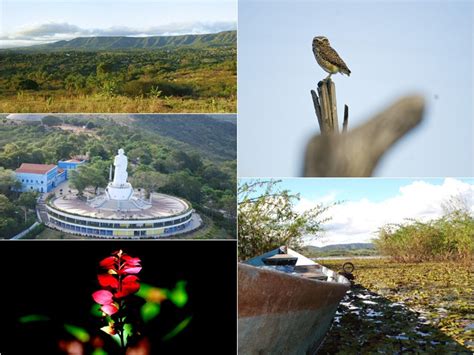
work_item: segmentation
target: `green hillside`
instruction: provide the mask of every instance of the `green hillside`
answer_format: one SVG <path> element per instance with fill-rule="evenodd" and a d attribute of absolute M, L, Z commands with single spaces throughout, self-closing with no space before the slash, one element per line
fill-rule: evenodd
<path fill-rule="evenodd" d="M 9 50 L 21 50 L 56 51 L 70 50 L 101 51 L 139 49 L 154 49 L 184 47 L 211 47 L 232 46 L 236 45 L 237 35 L 236 31 L 225 31 L 223 32 L 200 35 L 161 36 L 136 37 L 118 36 L 80 37 L 67 41 L 64 40 L 52 43 L 12 49 Z"/>
<path fill-rule="evenodd" d="M 226 159 L 236 159 L 236 115 L 226 115 L 222 119 L 209 115 L 199 114 L 197 115 L 132 115 L 135 124 L 141 128 L 158 132 L 162 135 L 170 137 L 177 141 L 190 145 L 207 155 L 214 157 L 219 160 Z"/>

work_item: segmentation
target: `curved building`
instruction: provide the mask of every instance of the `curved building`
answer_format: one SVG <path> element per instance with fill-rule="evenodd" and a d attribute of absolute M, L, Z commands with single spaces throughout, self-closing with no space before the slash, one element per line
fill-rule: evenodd
<path fill-rule="evenodd" d="M 133 190 L 131 184 L 127 182 L 127 159 L 121 148 L 114 161 L 115 169 L 114 179 L 108 185 L 103 194 L 89 200 L 80 199 L 77 195 L 70 194 L 55 196 L 47 200 L 45 205 L 48 219 L 48 226 L 72 234 L 103 238 L 146 238 L 167 237 L 192 231 L 200 227 L 202 223 L 200 216 L 194 212 L 190 203 L 181 198 L 159 193 L 154 193 L 146 200 Z"/>

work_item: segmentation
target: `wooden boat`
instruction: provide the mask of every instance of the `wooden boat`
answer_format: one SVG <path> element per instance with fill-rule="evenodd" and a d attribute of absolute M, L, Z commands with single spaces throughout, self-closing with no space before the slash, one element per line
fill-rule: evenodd
<path fill-rule="evenodd" d="M 315 354 L 330 326 L 337 308 L 351 284 L 346 278 L 327 268 L 318 264 L 298 253 L 286 247 L 281 247 L 238 265 L 238 351 L 239 355 L 254 354 Z"/>

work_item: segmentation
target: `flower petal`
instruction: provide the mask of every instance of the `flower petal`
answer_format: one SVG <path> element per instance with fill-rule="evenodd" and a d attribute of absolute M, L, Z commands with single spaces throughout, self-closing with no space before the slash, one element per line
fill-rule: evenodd
<path fill-rule="evenodd" d="M 114 304 L 106 304 L 102 306 L 101 309 L 105 314 L 109 315 L 109 316 L 114 314 L 118 312 L 118 307 Z"/>
<path fill-rule="evenodd" d="M 98 277 L 99 284 L 103 287 L 110 287 L 115 289 L 118 288 L 119 284 L 118 280 L 112 275 L 110 274 L 99 274 Z"/>
<path fill-rule="evenodd" d="M 137 292 L 140 288 L 140 284 L 138 282 L 138 277 L 133 275 L 128 275 L 122 280 L 122 284 L 121 291 L 115 293 L 115 297 L 117 298 L 121 298 Z"/>
<path fill-rule="evenodd" d="M 140 266 L 141 259 L 140 261 L 140 259 L 136 257 L 132 257 L 128 255 L 123 255 L 122 258 L 126 263 L 126 265 L 131 266 Z"/>
<path fill-rule="evenodd" d="M 115 329 L 113 327 L 109 326 L 105 326 L 101 328 L 100 329 L 108 334 L 113 335 L 117 334 L 116 333 Z"/>
<path fill-rule="evenodd" d="M 142 268 L 141 266 L 133 267 L 124 266 L 122 269 L 123 270 L 119 270 L 119 274 L 136 274 L 140 272 Z"/>
<path fill-rule="evenodd" d="M 105 258 L 99 262 L 101 263 L 99 263 L 101 267 L 108 269 L 114 268 L 115 264 L 117 258 L 114 256 L 110 256 L 106 258 Z"/>
<path fill-rule="evenodd" d="M 95 302 L 96 302 L 99 304 L 103 305 L 112 303 L 113 299 L 113 295 L 110 291 L 104 290 L 100 290 L 93 293 L 92 296 Z"/>

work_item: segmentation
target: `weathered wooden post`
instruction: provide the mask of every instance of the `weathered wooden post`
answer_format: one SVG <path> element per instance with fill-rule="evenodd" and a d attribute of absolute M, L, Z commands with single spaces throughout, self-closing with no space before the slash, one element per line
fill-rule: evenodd
<path fill-rule="evenodd" d="M 362 177 L 371 176 L 382 155 L 403 136 L 421 121 L 424 109 L 424 100 L 421 96 L 415 95 L 402 98 L 364 124 L 348 132 L 348 120 L 349 108 L 345 104 L 342 131 L 341 135 L 339 131 L 335 83 L 329 78 L 319 82 L 317 91 L 311 90 L 314 107 L 321 133 L 313 137 L 307 145 L 304 166 L 304 176 L 339 177 Z"/>
<path fill-rule="evenodd" d="M 335 83 L 329 78 L 318 83 L 318 94 L 312 89 L 311 93 L 316 114 L 320 128 L 322 134 L 331 133 L 339 133 L 339 128 L 337 112 L 337 107 Z M 344 126 L 347 127 L 348 113 L 348 108 L 345 104 Z"/>

